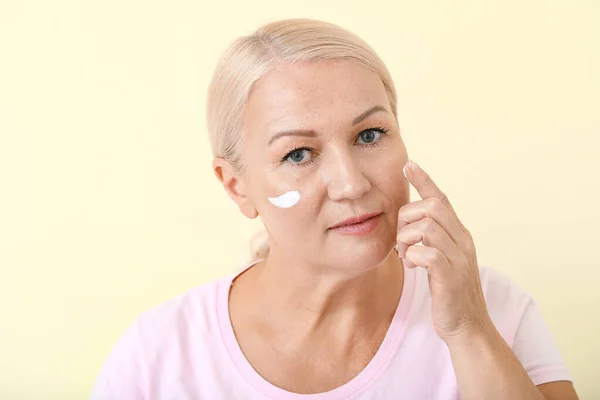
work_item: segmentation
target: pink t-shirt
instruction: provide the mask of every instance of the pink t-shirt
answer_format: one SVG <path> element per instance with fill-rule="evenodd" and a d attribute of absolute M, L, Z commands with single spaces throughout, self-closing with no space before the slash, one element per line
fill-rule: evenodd
<path fill-rule="evenodd" d="M 120 339 L 106 361 L 93 389 L 92 400 L 135 400 L 139 399 L 182 400 L 258 399 L 307 400 L 375 399 L 445 400 L 458 399 L 459 394 L 448 348 L 435 332 L 431 317 L 431 302 L 426 271 L 420 268 L 406 269 L 402 295 L 387 334 L 375 356 L 362 372 L 349 382 L 331 391 L 315 394 L 297 394 L 276 387 L 258 374 L 245 358 L 235 338 L 228 312 L 228 296 L 232 280 L 244 270 L 215 282 L 199 286 L 139 316 Z M 533 299 L 504 275 L 484 266 L 480 271 L 483 289 L 490 315 L 500 333 L 513 350 L 535 384 L 571 379 L 550 331 Z"/>

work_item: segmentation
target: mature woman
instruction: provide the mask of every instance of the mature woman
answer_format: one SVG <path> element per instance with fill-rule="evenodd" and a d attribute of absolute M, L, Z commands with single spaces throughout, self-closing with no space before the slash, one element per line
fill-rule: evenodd
<path fill-rule="evenodd" d="M 395 88 L 385 65 L 365 42 L 338 26 L 312 20 L 288 20 L 271 23 L 232 44 L 219 63 L 209 91 L 208 124 L 214 155 L 213 170 L 230 197 L 248 219 L 262 216 L 268 241 L 260 248 L 255 261 L 232 276 L 196 288 L 140 316 L 122 337 L 105 363 L 94 389 L 94 399 L 459 399 L 577 399 L 570 375 L 534 300 L 504 276 L 488 268 L 478 268 L 474 242 L 447 199 L 426 172 L 409 159 L 398 127 Z M 422 199 L 409 202 L 409 183 L 415 187 Z"/>

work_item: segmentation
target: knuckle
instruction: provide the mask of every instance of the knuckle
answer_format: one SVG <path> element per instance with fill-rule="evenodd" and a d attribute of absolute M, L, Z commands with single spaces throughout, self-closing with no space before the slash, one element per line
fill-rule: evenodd
<path fill-rule="evenodd" d="M 423 219 L 423 223 L 424 227 L 423 227 L 425 232 L 433 232 L 435 229 L 435 225 L 436 223 L 434 219 L 428 216 Z"/>
<path fill-rule="evenodd" d="M 442 199 L 441 199 L 437 197 L 433 197 L 429 199 L 428 200 L 428 208 L 432 214 L 439 214 L 446 206 Z"/>
<path fill-rule="evenodd" d="M 434 253 L 434 260 L 439 263 L 445 260 L 445 256 L 442 254 L 440 250 L 436 249 L 436 250 Z"/>
<path fill-rule="evenodd" d="M 475 247 L 474 242 L 470 240 L 468 240 L 466 244 L 466 248 L 469 254 L 474 254 L 476 250 Z"/>
<path fill-rule="evenodd" d="M 427 207 L 430 209 L 433 209 L 437 207 L 438 207 L 440 199 L 436 197 L 431 197 L 426 200 Z"/>
<path fill-rule="evenodd" d="M 472 240 L 473 238 L 472 234 L 468 229 L 464 228 L 465 235 L 466 235 L 468 239 Z"/>
<path fill-rule="evenodd" d="M 442 261 L 443 257 L 443 256 L 439 250 L 435 249 L 432 251 L 428 252 L 427 256 L 426 257 L 428 262 L 432 264 L 436 264 Z"/>

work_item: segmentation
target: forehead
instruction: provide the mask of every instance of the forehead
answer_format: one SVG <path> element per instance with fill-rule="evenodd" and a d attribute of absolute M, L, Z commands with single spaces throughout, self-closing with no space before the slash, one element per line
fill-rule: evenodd
<path fill-rule="evenodd" d="M 349 124 L 358 115 L 374 105 L 381 105 L 389 109 L 389 103 L 384 86 L 380 78 L 373 72 L 359 64 L 345 61 L 329 61 L 316 63 L 282 64 L 270 71 L 257 82 L 250 95 L 244 111 L 244 124 L 251 132 L 255 129 L 268 132 L 284 129 L 300 128 L 308 124 L 317 125 L 330 123 Z"/>

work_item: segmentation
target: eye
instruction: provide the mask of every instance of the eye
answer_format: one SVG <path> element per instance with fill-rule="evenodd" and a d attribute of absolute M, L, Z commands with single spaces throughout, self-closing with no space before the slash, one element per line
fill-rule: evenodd
<path fill-rule="evenodd" d="M 375 141 L 381 133 L 371 130 L 362 133 L 359 137 L 359 139 L 363 141 L 362 142 L 367 144 Z"/>
<path fill-rule="evenodd" d="M 386 129 L 377 127 L 379 128 L 372 128 L 365 130 L 358 135 L 357 141 L 359 144 L 370 145 L 374 145 L 387 131 Z"/>
<path fill-rule="evenodd" d="M 307 163 L 310 159 L 310 154 L 311 150 L 307 148 L 299 148 L 293 150 L 289 152 L 283 157 L 282 161 L 288 161 L 294 164 L 302 164 Z"/>

